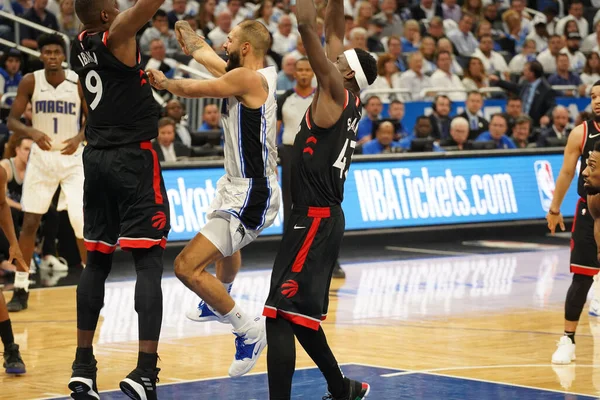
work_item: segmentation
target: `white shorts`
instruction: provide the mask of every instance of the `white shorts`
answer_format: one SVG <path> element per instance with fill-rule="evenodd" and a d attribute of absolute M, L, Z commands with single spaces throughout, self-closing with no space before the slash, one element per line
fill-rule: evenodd
<path fill-rule="evenodd" d="M 274 222 L 280 207 L 280 189 L 276 174 L 266 178 L 250 179 L 230 177 L 226 175 L 219 179 L 215 196 L 207 214 L 207 222 L 200 232 L 217 247 L 224 257 L 230 256 L 248 244 L 255 240 L 262 230 L 268 227 Z"/>
<path fill-rule="evenodd" d="M 59 184 L 61 189 L 58 210 L 67 210 L 72 227 L 77 238 L 83 238 L 83 187 L 84 179 L 82 159 L 82 148 L 72 155 L 63 155 L 58 151 L 43 151 L 34 142 L 32 146 L 24 178 L 22 193 L 21 204 L 24 212 L 39 214 L 45 214 L 48 210 Z"/>

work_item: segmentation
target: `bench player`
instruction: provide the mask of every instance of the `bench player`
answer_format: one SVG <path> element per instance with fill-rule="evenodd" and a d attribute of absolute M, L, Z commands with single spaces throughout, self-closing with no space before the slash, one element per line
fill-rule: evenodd
<path fill-rule="evenodd" d="M 44 68 L 26 75 L 20 83 L 8 120 L 8 128 L 15 133 L 30 137 L 35 142 L 32 146 L 23 183 L 21 203 L 24 216 L 19 241 L 26 265 L 29 266 L 34 252 L 36 235 L 42 217 L 48 210 L 58 187 L 66 198 L 68 215 L 76 237 L 83 264 L 87 260 L 83 243 L 83 186 L 82 145 L 85 127 L 81 123 L 81 110 L 87 117 L 87 109 L 77 74 L 72 71 L 64 71 L 62 64 L 66 58 L 66 46 L 62 37 L 56 34 L 43 34 L 37 39 Z M 8 305 L 10 311 L 20 311 L 28 308 L 28 269 L 24 270 L 18 269 L 15 278 L 15 291 Z M 32 126 L 28 127 L 19 120 L 30 101 L 32 105 Z"/>

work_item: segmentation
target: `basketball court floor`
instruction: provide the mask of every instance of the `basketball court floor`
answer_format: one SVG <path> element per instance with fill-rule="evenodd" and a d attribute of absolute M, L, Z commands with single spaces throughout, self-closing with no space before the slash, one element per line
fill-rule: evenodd
<path fill-rule="evenodd" d="M 500 241 L 491 233 L 483 240 L 450 239 L 438 243 L 398 241 L 393 235 L 353 238 L 345 242 L 341 262 L 347 274 L 346 280 L 336 280 L 332 286 L 330 312 L 323 326 L 345 374 L 350 377 L 368 381 L 372 387 L 370 399 L 593 399 L 600 397 L 600 319 L 588 318 L 587 305 L 577 334 L 577 362 L 567 366 L 552 366 L 550 359 L 563 328 L 563 301 L 571 279 L 568 270 L 568 238 L 549 238 L 542 235 Z M 265 352 L 251 374 L 234 380 L 226 376 L 234 353 L 234 339 L 229 326 L 216 322 L 198 323 L 185 319 L 184 310 L 196 302 L 196 297 L 172 275 L 172 261 L 179 248 L 168 248 L 165 260 L 163 331 L 159 350 L 161 371 L 158 393 L 160 399 L 219 399 L 260 400 L 268 398 Z M 75 283 L 78 276 L 75 272 L 66 277 L 44 276 L 42 284 L 59 284 L 50 288 L 32 289 L 30 299 L 30 309 L 10 316 L 29 372 L 24 376 L 10 377 L 0 372 L 0 399 L 61 399 L 68 395 L 67 384 L 75 348 Z M 134 290 L 133 271 L 126 254 L 115 254 L 116 264 L 106 290 L 106 300 L 98 330 L 95 352 L 99 367 L 98 384 L 103 399 L 126 399 L 118 389 L 118 383 L 135 365 L 137 353 L 137 319 L 133 308 Z M 260 314 L 268 291 L 270 270 L 277 242 L 269 241 L 251 245 L 244 254 L 244 268 L 233 287 L 232 296 L 246 309 Z M 299 346 L 292 399 L 320 399 L 326 392 L 326 382 Z M 7 283 L 4 294 L 8 300 L 12 294 Z"/>

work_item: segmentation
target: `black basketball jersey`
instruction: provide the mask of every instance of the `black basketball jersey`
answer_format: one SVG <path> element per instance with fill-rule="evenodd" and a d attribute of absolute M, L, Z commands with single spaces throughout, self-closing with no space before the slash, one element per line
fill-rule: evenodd
<path fill-rule="evenodd" d="M 312 119 L 310 105 L 300 124 L 298 133 L 295 137 L 292 160 L 292 201 L 294 205 L 322 207 L 338 205 L 343 202 L 344 185 L 356 143 L 356 136 L 358 124 L 361 118 L 362 107 L 358 97 L 346 90 L 346 99 L 344 108 L 339 119 L 332 127 L 325 129 L 317 127 Z"/>
<path fill-rule="evenodd" d="M 595 120 L 591 119 L 584 122 L 584 135 L 580 162 L 580 166 L 577 190 L 578 194 L 583 198 L 587 198 L 587 193 L 584 187 L 584 182 L 582 172 L 586 168 L 588 159 L 593 150 L 596 143 L 600 138 L 600 125 Z"/>
<path fill-rule="evenodd" d="M 92 34 L 83 31 L 74 40 L 71 50 L 71 62 L 73 70 L 79 75 L 88 108 L 88 116 L 85 135 L 89 145 L 100 148 L 113 147 L 150 140 L 157 136 L 159 108 L 153 97 L 149 79 L 141 67 L 139 49 L 136 66 L 129 67 L 117 59 L 107 47 L 108 31 Z"/>

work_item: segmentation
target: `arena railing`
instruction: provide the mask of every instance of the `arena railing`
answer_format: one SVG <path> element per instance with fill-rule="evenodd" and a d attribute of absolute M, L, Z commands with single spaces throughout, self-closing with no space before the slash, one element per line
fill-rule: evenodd
<path fill-rule="evenodd" d="M 28 20 L 0 10 L 0 17 L 14 22 L 14 32 L 15 42 L 0 38 L 0 44 L 11 48 L 15 48 L 23 52 L 39 58 L 39 52 L 32 50 L 20 45 L 21 39 L 21 30 L 20 26 L 23 25 L 33 28 L 44 33 L 55 34 L 59 34 L 65 40 L 66 48 L 70 50 L 70 39 L 67 35 L 63 33 L 32 22 Z M 66 57 L 67 67 L 70 59 L 70 51 L 67 51 Z"/>

